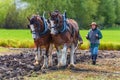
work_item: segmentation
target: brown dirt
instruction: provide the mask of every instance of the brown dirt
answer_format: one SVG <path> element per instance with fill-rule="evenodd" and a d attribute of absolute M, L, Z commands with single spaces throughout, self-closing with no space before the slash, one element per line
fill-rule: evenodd
<path fill-rule="evenodd" d="M 24 80 L 24 76 L 30 76 L 34 73 L 38 73 L 38 71 L 42 74 L 46 72 L 41 71 L 40 68 L 42 66 L 34 66 L 33 64 L 35 61 L 34 56 L 35 56 L 34 54 L 36 53 L 34 49 L 20 48 L 22 49 L 17 48 L 19 49 L 10 48 L 9 50 L 11 51 L 7 52 L 3 52 L 5 53 L 0 52 L 0 54 L 6 54 L 1 56 L 0 57 L 0 80 L 8 79 L 9 80 L 11 79 L 16 80 Z M 76 62 L 75 60 L 76 66 L 77 67 L 70 69 L 74 71 L 88 72 L 91 71 L 89 72 L 111 73 L 116 74 L 120 74 L 120 51 L 99 51 L 99 55 L 97 61 L 97 65 L 95 66 L 91 65 L 90 52 L 87 50 L 78 50 L 78 52 L 77 50 L 75 54 Z M 57 57 L 55 53 L 53 56 L 54 66 L 57 64 L 57 59 L 56 61 Z M 69 63 L 70 59 L 69 60 L 69 56 L 68 54 L 68 59 L 67 63 Z M 51 71 L 50 68 L 46 71 Z"/>

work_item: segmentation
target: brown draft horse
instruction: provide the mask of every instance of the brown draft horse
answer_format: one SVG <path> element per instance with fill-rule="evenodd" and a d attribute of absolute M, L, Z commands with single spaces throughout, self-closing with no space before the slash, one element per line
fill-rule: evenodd
<path fill-rule="evenodd" d="M 41 61 L 43 56 L 44 56 L 44 60 L 42 68 L 43 69 L 47 67 L 48 67 L 48 62 L 47 64 L 48 60 L 48 56 L 49 58 L 49 66 L 53 65 L 52 64 L 52 60 L 50 59 L 52 59 L 52 55 L 51 51 L 48 50 L 52 50 L 48 48 L 50 48 L 51 36 L 50 31 L 48 27 L 47 22 L 45 18 L 38 15 L 33 15 L 32 18 L 28 18 L 28 19 L 30 23 L 28 26 L 30 28 L 32 35 L 32 36 L 34 40 L 34 42 L 37 48 L 37 53 L 35 57 L 36 62 L 33 64 L 38 65 Z M 43 54 L 41 50 L 43 48 L 47 49 L 46 50 L 44 54 Z M 51 54 L 48 54 L 49 53 Z"/>
<path fill-rule="evenodd" d="M 77 48 L 78 42 L 79 40 L 81 45 L 83 42 L 83 41 L 79 33 L 79 29 L 78 25 L 76 21 L 72 19 L 67 19 L 66 17 L 66 13 L 65 13 L 62 15 L 59 11 L 55 11 L 51 13 L 50 14 L 50 19 L 49 21 L 50 25 L 51 29 L 50 27 L 53 42 L 57 50 L 58 64 L 57 66 L 59 67 L 62 66 L 66 66 L 67 52 L 68 48 L 70 48 L 70 65 L 68 66 L 75 66 L 74 63 L 74 53 Z M 59 46 L 62 46 L 63 49 L 62 50 L 60 49 L 61 47 Z"/>

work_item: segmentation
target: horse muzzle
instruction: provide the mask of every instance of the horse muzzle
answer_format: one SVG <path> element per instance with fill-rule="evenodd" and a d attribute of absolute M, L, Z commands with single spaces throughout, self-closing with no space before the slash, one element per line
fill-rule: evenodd
<path fill-rule="evenodd" d="M 51 33 L 52 35 L 56 35 L 58 32 L 53 28 L 51 28 Z"/>

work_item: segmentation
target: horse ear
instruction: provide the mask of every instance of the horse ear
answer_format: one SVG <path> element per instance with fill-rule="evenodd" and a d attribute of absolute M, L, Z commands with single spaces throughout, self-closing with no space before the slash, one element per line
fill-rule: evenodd
<path fill-rule="evenodd" d="M 30 22 L 30 18 L 28 17 L 27 18 Z"/>

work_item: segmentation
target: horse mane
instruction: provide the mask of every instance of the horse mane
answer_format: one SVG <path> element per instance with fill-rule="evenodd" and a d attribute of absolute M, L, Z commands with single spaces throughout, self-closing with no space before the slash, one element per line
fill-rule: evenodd
<path fill-rule="evenodd" d="M 36 14 L 33 14 L 31 18 L 31 19 L 34 18 L 41 19 L 41 16 Z"/>

